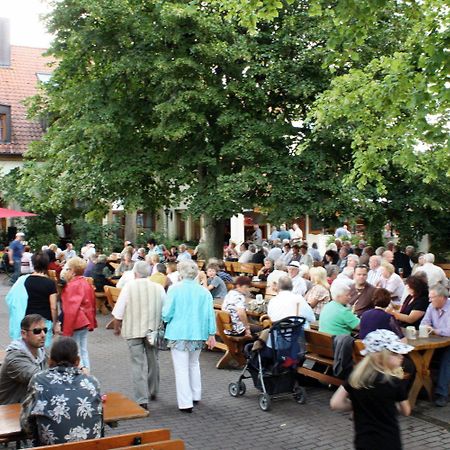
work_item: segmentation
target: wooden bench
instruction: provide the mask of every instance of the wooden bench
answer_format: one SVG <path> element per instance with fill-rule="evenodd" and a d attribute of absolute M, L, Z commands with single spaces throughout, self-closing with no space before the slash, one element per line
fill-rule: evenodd
<path fill-rule="evenodd" d="M 305 330 L 305 336 L 307 352 L 305 356 L 306 360 L 325 366 L 325 370 L 322 372 L 313 368 L 299 367 L 296 371 L 301 374 L 318 380 L 324 383 L 339 386 L 345 381 L 329 374 L 330 368 L 332 372 L 334 360 L 333 336 L 330 334 L 312 330 Z"/>
<path fill-rule="evenodd" d="M 231 336 L 225 333 L 225 330 L 232 330 L 232 325 L 229 313 L 225 311 L 215 310 L 216 318 L 217 332 L 222 341 L 223 347 L 221 348 L 218 344 L 216 347 L 225 350 L 225 354 L 216 365 L 216 368 L 220 369 L 234 367 L 232 363 L 241 367 L 245 364 L 246 359 L 243 353 L 243 347 L 253 338 L 245 336 Z"/>
<path fill-rule="evenodd" d="M 122 289 L 111 286 L 106 285 L 104 286 L 104 290 L 106 297 L 107 301 L 112 311 L 113 308 L 114 310 L 114 307 L 120 294 L 121 290 Z M 108 322 L 105 328 L 108 329 L 113 329 L 114 318 Z"/>
<path fill-rule="evenodd" d="M 448 263 L 440 263 L 442 264 L 437 264 L 437 266 L 441 267 L 444 271 L 447 278 L 450 278 L 450 264 Z"/>
<path fill-rule="evenodd" d="M 149 430 L 145 431 L 106 437 L 98 439 L 92 439 L 75 442 L 45 446 L 40 448 L 54 449 L 75 450 L 98 450 L 121 449 L 136 449 L 181 450 L 185 448 L 184 444 L 182 440 L 170 440 L 170 429 L 158 429 L 154 430 Z"/>
<path fill-rule="evenodd" d="M 225 268 L 226 272 L 230 274 L 232 277 L 235 273 L 233 267 L 233 262 L 229 261 L 225 261 L 224 264 L 225 264 Z"/>

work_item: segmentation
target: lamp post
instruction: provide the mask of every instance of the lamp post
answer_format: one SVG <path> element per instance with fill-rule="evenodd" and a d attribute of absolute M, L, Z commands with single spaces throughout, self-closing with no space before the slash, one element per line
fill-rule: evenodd
<path fill-rule="evenodd" d="M 166 218 L 166 238 L 168 238 L 169 232 L 169 216 L 171 212 L 169 208 L 165 206 L 164 211 Z"/>

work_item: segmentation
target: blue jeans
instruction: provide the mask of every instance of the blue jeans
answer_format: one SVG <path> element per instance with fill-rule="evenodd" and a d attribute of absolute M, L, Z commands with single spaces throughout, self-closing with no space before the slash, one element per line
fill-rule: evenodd
<path fill-rule="evenodd" d="M 90 369 L 90 364 L 88 351 L 87 344 L 87 339 L 89 331 L 87 327 L 74 331 L 73 338 L 76 342 L 78 346 L 80 359 L 81 361 L 81 366 L 85 367 Z"/>
<path fill-rule="evenodd" d="M 450 373 L 450 347 L 447 347 L 441 354 L 440 364 L 438 377 L 435 389 L 435 394 L 438 395 L 443 396 L 447 398 L 449 393 Z"/>
<path fill-rule="evenodd" d="M 14 260 L 14 264 L 13 265 L 14 271 L 11 279 L 11 283 L 14 284 L 17 280 L 21 274 L 21 261 L 20 259 L 18 260 Z"/>

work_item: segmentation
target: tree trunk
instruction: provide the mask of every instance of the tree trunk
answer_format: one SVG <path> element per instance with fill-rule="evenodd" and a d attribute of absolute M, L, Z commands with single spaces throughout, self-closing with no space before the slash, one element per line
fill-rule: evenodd
<path fill-rule="evenodd" d="M 221 259 L 223 258 L 223 251 L 224 239 L 225 227 L 226 219 L 218 219 L 205 215 L 204 218 L 205 240 L 206 251 L 207 259 L 214 257 Z"/>
<path fill-rule="evenodd" d="M 130 241 L 134 244 L 136 244 L 137 231 L 136 224 L 137 211 L 135 209 L 134 211 L 130 211 L 126 212 L 125 221 L 125 228 L 124 239 Z"/>

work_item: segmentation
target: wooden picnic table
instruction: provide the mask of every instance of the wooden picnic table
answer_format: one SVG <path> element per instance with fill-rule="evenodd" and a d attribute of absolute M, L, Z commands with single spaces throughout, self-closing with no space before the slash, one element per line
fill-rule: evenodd
<path fill-rule="evenodd" d="M 116 427 L 118 422 L 124 420 L 128 420 L 147 417 L 149 412 L 141 407 L 135 402 L 119 392 L 110 392 L 106 394 L 106 400 L 103 404 L 103 410 L 104 422 L 112 427 Z M 6 405 L 0 405 L 0 441 L 17 441 L 26 438 L 20 427 L 20 419 L 21 403 L 17 403 Z"/>
<path fill-rule="evenodd" d="M 408 344 L 415 348 L 408 354 L 414 364 L 416 371 L 415 378 L 408 397 L 411 407 L 414 408 L 418 395 L 423 386 L 426 390 L 430 401 L 432 400 L 432 383 L 431 374 L 429 369 L 432 357 L 436 349 L 450 346 L 450 337 L 449 337 L 431 335 L 427 338 L 408 339 Z"/>

